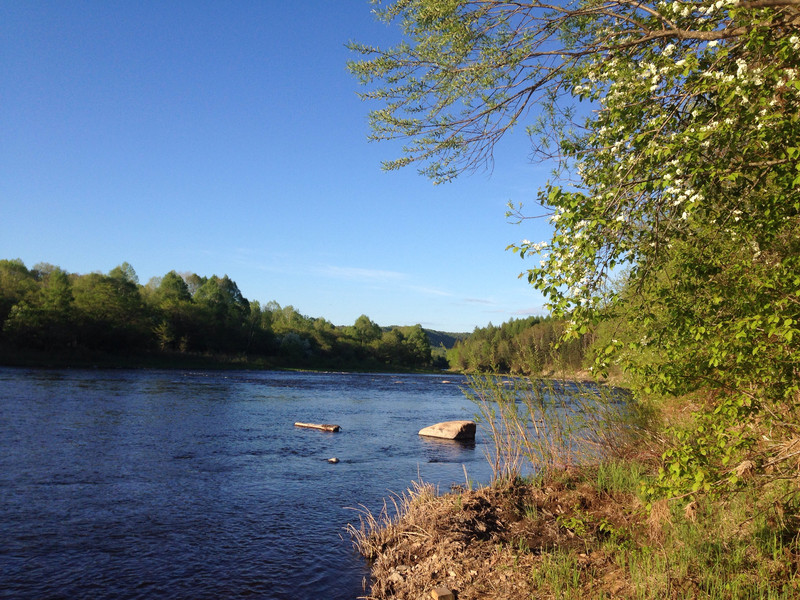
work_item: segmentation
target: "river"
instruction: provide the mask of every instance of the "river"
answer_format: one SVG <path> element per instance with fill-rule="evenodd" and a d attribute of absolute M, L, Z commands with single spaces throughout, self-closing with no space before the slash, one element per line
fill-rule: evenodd
<path fill-rule="evenodd" d="M 229 599 L 239 598 L 351 600 L 363 594 L 362 582 L 368 575 L 367 565 L 354 551 L 344 527 L 357 522 L 359 505 L 377 511 L 388 494 L 402 492 L 419 479 L 437 484 L 442 492 L 465 481 L 464 469 L 473 481 L 487 484 L 491 475 L 480 428 L 474 445 L 419 438 L 418 429 L 438 421 L 473 418 L 474 408 L 461 391 L 466 382 L 461 376 L 224 371 L 45 370 L 0 368 L 0 598 Z M 294 427 L 296 421 L 334 423 L 342 427 L 338 434 Z"/>

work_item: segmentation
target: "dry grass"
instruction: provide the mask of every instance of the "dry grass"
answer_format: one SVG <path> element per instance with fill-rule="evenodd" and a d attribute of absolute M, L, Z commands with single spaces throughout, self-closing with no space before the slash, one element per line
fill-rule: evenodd
<path fill-rule="evenodd" d="M 457 592 L 459 600 L 527 597 L 556 598 L 561 583 L 556 566 L 565 560 L 574 562 L 578 572 L 576 592 L 589 584 L 598 572 L 605 576 L 604 589 L 610 592 L 621 585 L 616 575 L 620 570 L 594 542 L 612 535 L 627 536 L 629 529 L 639 527 L 643 517 L 629 506 L 640 506 L 631 495 L 599 493 L 588 483 L 554 482 L 544 487 L 520 484 L 502 487 L 489 487 L 436 497 L 415 491 L 390 504 L 397 512 L 389 519 L 384 512 L 376 517 L 363 513 L 360 525 L 350 530 L 358 550 L 370 559 L 372 568 L 372 585 L 367 599 L 422 598 L 439 585 Z"/>
<path fill-rule="evenodd" d="M 420 538 L 430 537 L 424 526 L 430 519 L 430 505 L 439 501 L 435 485 L 421 482 L 412 482 L 412 487 L 401 494 L 395 494 L 384 500 L 383 506 L 377 516 L 363 505 L 356 509 L 359 515 L 359 525 L 348 524 L 346 529 L 357 551 L 370 561 L 381 555 L 390 540 L 394 540 L 399 535 L 407 537 Z"/>
<path fill-rule="evenodd" d="M 777 522 L 777 514 L 747 521 L 746 516 L 754 498 L 743 496 L 725 504 L 694 502 L 687 517 L 684 504 L 657 503 L 649 516 L 634 492 L 598 485 L 598 469 L 584 467 L 548 481 L 492 487 L 435 496 L 432 487 L 419 487 L 391 505 L 396 512 L 391 518 L 366 516 L 360 527 L 351 528 L 357 548 L 371 559 L 372 584 L 366 597 L 371 600 L 424 598 L 436 587 L 443 586 L 455 591 L 459 600 L 526 598 L 624 599 L 671 600 L 694 598 L 729 600 L 768 598 L 783 600 L 800 597 L 800 548 L 796 537 L 799 524 L 784 514 L 784 523 Z"/>

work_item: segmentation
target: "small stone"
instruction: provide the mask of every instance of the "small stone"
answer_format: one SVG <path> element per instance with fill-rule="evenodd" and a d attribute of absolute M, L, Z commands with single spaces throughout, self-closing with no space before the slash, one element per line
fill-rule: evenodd
<path fill-rule="evenodd" d="M 444 587 L 438 587 L 431 591 L 431 597 L 435 600 L 455 600 L 454 597 L 453 592 L 448 589 Z"/>
<path fill-rule="evenodd" d="M 327 459 L 327 462 L 334 464 L 339 463 L 339 459 L 335 457 L 330 457 L 332 458 Z"/>

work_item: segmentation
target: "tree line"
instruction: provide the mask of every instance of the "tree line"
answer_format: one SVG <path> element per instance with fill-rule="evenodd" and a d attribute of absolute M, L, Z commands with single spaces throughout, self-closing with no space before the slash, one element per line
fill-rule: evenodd
<path fill-rule="evenodd" d="M 554 318 L 534 316 L 522 319 L 513 319 L 498 326 L 491 324 L 484 328 L 475 328 L 471 335 L 462 340 L 458 340 L 447 354 L 451 367 L 459 371 L 537 376 L 558 373 L 576 374 L 584 369 L 584 363 L 595 336 L 585 334 L 573 339 L 561 341 L 565 328 L 565 322 Z"/>
<path fill-rule="evenodd" d="M 303 315 L 292 306 L 282 306 L 273 300 L 264 304 L 245 298 L 234 281 L 227 276 L 202 277 L 196 274 L 172 271 L 141 285 L 133 267 L 126 262 L 106 273 L 74 274 L 44 262 L 28 269 L 21 260 L 0 260 L 0 344 L 10 350 L 23 350 L 61 357 L 80 351 L 129 356 L 146 353 L 160 355 L 201 355 L 269 358 L 269 367 L 344 368 L 452 369 L 456 371 L 532 375 L 581 371 L 592 335 L 558 344 L 566 324 L 550 317 L 515 318 L 499 326 L 476 327 L 472 334 L 429 331 L 418 325 L 407 327 L 382 327 L 363 314 L 350 326 L 334 326 L 329 320 Z"/>
<path fill-rule="evenodd" d="M 40 263 L 29 269 L 21 260 L 0 260 L 0 344 L 8 351 L 25 351 L 63 357 L 91 353 L 131 356 L 143 354 L 240 356 L 266 358 L 268 366 L 319 368 L 376 368 L 420 369 L 446 366 L 441 357 L 434 359 L 426 332 L 419 326 L 382 328 L 364 314 L 351 326 L 336 326 L 326 319 L 305 316 L 291 306 L 282 306 L 273 301 L 264 304 L 245 298 L 235 282 L 226 275 L 209 277 L 173 271 L 141 285 L 132 266 L 126 262 L 106 273 L 74 274 L 50 264 Z"/>

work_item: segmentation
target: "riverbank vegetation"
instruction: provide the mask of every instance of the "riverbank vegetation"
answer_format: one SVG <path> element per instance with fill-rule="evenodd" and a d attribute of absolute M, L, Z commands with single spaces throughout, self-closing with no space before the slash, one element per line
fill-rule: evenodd
<path fill-rule="evenodd" d="M 476 329 L 471 333 L 449 333 L 414 327 L 382 327 L 363 314 L 350 326 L 336 326 L 325 319 L 302 315 L 294 307 L 246 299 L 231 278 L 172 272 L 141 285 L 132 266 L 125 262 L 108 273 L 75 274 L 46 263 L 27 268 L 21 260 L 0 260 L 0 361 L 5 364 L 237 368 L 262 368 L 452 370 L 471 373 L 544 374 L 581 374 L 593 337 L 587 334 L 567 343 L 558 342 L 567 322 L 547 317 L 531 317 Z"/>
<path fill-rule="evenodd" d="M 372 577 L 366 599 L 427 597 L 434 588 L 443 587 L 455 591 L 459 600 L 521 598 L 596 599 L 791 599 L 800 596 L 797 493 L 797 476 L 776 479 L 768 486 L 754 484 L 752 467 L 738 468 L 745 483 L 734 493 L 721 496 L 700 493 L 654 499 L 651 489 L 658 484 L 664 456 L 680 437 L 693 431 L 683 398 L 651 405 L 630 402 L 627 393 L 589 383 L 481 376 L 472 378 L 471 389 L 482 431 L 490 442 L 488 456 L 495 475 L 490 485 L 475 486 L 466 472 L 464 483 L 443 491 L 423 482 L 414 483 L 409 491 L 389 498 L 379 514 L 363 510 L 349 530 L 357 550 L 370 561 Z"/>
<path fill-rule="evenodd" d="M 402 156 L 385 164 L 389 170 L 415 164 L 438 184 L 492 163 L 494 146 L 509 132 L 526 126 L 536 160 L 547 161 L 555 170 L 538 191 L 536 212 L 519 203 L 509 204 L 509 219 L 525 226 L 533 216 L 548 219 L 552 235 L 542 241 L 521 240 L 508 248 L 529 262 L 523 275 L 545 297 L 550 315 L 562 321 L 564 345 L 591 336 L 587 366 L 600 379 L 618 368 L 633 393 L 627 404 L 648 419 L 628 426 L 631 438 L 615 440 L 591 461 L 559 470 L 548 469 L 524 482 L 506 472 L 491 490 L 429 501 L 427 492 L 400 501 L 402 518 L 375 529 L 419 538 L 410 558 L 397 550 L 398 561 L 424 555 L 446 530 L 462 532 L 431 576 L 446 584 L 451 560 L 470 562 L 472 549 L 488 548 L 485 560 L 503 567 L 501 576 L 479 571 L 481 593 L 462 578 L 457 597 L 789 598 L 798 596 L 800 483 L 800 4 L 797 0 L 602 1 L 584 0 L 562 3 L 426 0 L 401 0 L 380 8 L 378 17 L 403 29 L 403 43 L 391 48 L 351 44 L 360 57 L 349 66 L 366 88 L 363 97 L 378 104 L 369 117 L 374 140 L 404 140 Z M 503 392 L 490 393 L 495 412 L 488 431 L 513 450 L 540 417 L 530 412 L 522 430 L 507 429 Z M 464 363 L 498 365 L 515 351 L 511 342 L 506 352 L 476 347 L 458 357 Z M 391 587 L 406 579 L 396 568 L 374 586 L 374 597 L 412 597 L 407 589 Z M 604 490 L 598 476 L 616 456 L 616 479 L 635 482 L 624 492 Z M 554 537 L 542 544 L 512 532 L 518 521 L 550 529 Z M 444 515 L 447 502 L 456 516 L 431 529 L 418 510 Z M 385 540 L 374 564 L 393 563 L 394 541 Z M 368 526 L 359 546 L 369 553 L 374 536 Z M 536 371 L 515 358 L 505 364 L 523 373 Z M 523 587 L 502 588 L 509 577 Z M 538 500 L 537 489 L 558 501 Z M 481 521 L 481 513 L 503 515 Z"/>

